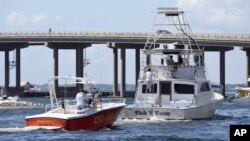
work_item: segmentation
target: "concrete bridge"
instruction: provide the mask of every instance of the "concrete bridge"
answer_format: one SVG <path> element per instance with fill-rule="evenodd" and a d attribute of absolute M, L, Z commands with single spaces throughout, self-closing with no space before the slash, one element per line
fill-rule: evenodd
<path fill-rule="evenodd" d="M 16 43 L 25 42 L 31 45 L 42 45 L 46 42 L 81 42 L 97 44 L 104 44 L 108 42 L 120 43 L 141 44 L 145 44 L 147 37 L 155 35 L 150 33 L 144 32 L 24 32 L 26 33 L 20 32 L 0 32 L 0 43 Z M 195 33 L 191 36 L 196 39 L 200 46 L 250 46 L 250 34 L 232 34 L 210 33 Z M 186 36 L 183 34 L 177 34 L 174 33 L 170 34 L 164 34 L 159 41 L 159 43 L 170 43 L 180 41 L 180 38 Z"/>
<path fill-rule="evenodd" d="M 121 75 L 120 96 L 125 96 L 126 72 L 126 57 L 125 59 L 126 49 L 135 49 L 135 74 L 136 81 L 139 74 L 140 66 L 140 49 L 143 49 L 144 46 L 148 37 L 154 36 L 154 34 L 143 32 L 29 32 L 25 33 L 19 32 L 8 32 L 6 33 L 0 32 L 0 51 L 5 51 L 5 88 L 11 91 L 12 88 L 9 87 L 9 68 L 10 64 L 9 59 L 9 52 L 16 49 L 16 87 L 12 89 L 16 90 L 20 89 L 20 65 L 20 49 L 23 48 L 34 45 L 43 45 L 53 49 L 54 67 L 54 75 L 57 76 L 58 74 L 58 49 L 72 49 L 76 50 L 76 76 L 83 77 L 83 48 L 89 47 L 93 44 L 106 44 L 109 48 L 113 49 L 113 94 L 118 96 L 118 49 L 120 49 L 121 57 Z M 225 87 L 225 52 L 234 49 L 234 47 L 241 47 L 242 50 L 246 51 L 247 61 L 248 62 L 247 69 L 247 75 L 250 75 L 250 34 L 245 35 L 243 34 L 226 34 L 204 33 L 195 33 L 192 37 L 197 41 L 199 45 L 205 49 L 205 51 L 215 51 L 220 52 L 220 83 Z M 177 42 L 181 43 L 180 37 L 185 36 L 182 34 L 177 34 L 173 33 L 171 34 L 163 34 L 160 39 L 157 43 L 161 44 Z M 223 93 L 225 96 L 225 89 Z M 57 87 L 58 85 L 57 81 L 56 83 Z"/>

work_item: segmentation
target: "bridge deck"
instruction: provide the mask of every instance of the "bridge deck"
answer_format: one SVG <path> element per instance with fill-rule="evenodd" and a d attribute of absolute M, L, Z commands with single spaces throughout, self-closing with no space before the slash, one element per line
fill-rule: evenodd
<path fill-rule="evenodd" d="M 155 35 L 150 33 L 144 32 L 0 32 L 0 43 L 4 43 L 9 42 L 13 43 L 18 42 L 38 43 L 49 42 L 85 42 L 97 44 L 102 44 L 108 42 L 127 43 L 131 43 L 142 44 L 146 42 L 147 37 Z M 211 33 L 195 33 L 191 36 L 197 40 L 199 44 L 204 45 L 230 46 L 239 46 L 250 47 L 250 34 L 233 34 Z M 157 42 L 162 43 L 170 43 L 175 41 L 180 40 L 181 37 L 185 37 L 184 34 L 171 33 L 173 34 L 166 34 L 162 35 L 160 40 Z"/>

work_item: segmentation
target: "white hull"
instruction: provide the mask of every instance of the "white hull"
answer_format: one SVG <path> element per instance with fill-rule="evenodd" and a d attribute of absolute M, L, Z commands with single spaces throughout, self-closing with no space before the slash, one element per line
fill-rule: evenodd
<path fill-rule="evenodd" d="M 122 111 L 121 118 L 124 119 L 143 119 L 158 118 L 168 120 L 179 120 L 198 119 L 203 119 L 212 118 L 214 115 L 215 111 L 218 106 L 222 101 L 223 100 L 218 100 L 213 102 L 208 105 L 200 106 L 199 107 L 195 106 L 190 107 L 186 108 L 182 108 L 164 107 L 139 107 L 134 105 L 130 105 L 123 109 Z"/>

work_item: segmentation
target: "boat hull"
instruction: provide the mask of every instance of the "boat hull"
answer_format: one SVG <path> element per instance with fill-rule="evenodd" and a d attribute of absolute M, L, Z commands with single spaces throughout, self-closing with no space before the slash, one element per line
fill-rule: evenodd
<path fill-rule="evenodd" d="M 58 128 L 62 128 L 69 131 L 86 129 L 89 130 L 96 130 L 104 127 L 113 125 L 113 124 L 116 120 L 120 112 L 124 106 L 122 107 L 118 107 L 110 109 L 97 112 L 88 116 L 80 116 L 78 115 L 74 117 L 75 116 L 71 116 L 71 117 L 67 119 L 63 118 L 59 118 L 55 115 L 54 115 L 50 117 L 45 114 L 43 114 L 39 117 L 27 117 L 25 121 L 27 127 L 40 127 L 45 128 L 47 127 L 48 129 L 52 127 Z"/>
<path fill-rule="evenodd" d="M 230 99 L 229 100 L 230 102 L 243 103 L 250 102 L 250 96 L 247 96 L 243 97 L 233 97 Z"/>
<path fill-rule="evenodd" d="M 238 93 L 240 94 L 240 97 L 244 97 L 248 96 L 249 92 L 249 89 L 238 89 Z"/>
<path fill-rule="evenodd" d="M 213 103 L 210 103 L 212 104 L 196 107 L 196 106 L 185 108 L 180 108 L 182 109 L 177 108 L 167 107 L 139 107 L 132 105 L 125 107 L 122 111 L 121 118 L 124 119 L 147 119 L 156 118 L 168 120 L 180 120 L 199 119 L 203 119 L 212 118 L 214 115 L 216 108 L 222 101 L 217 101 Z"/>

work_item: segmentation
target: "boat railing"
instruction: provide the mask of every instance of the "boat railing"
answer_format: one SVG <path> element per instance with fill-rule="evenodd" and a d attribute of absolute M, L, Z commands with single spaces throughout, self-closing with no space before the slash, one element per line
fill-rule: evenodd
<path fill-rule="evenodd" d="M 46 104 L 45 107 L 45 112 L 49 111 L 55 108 L 56 107 L 58 106 L 53 106 L 53 108 L 51 104 Z"/>
<path fill-rule="evenodd" d="M 52 106 L 51 104 L 46 104 L 45 106 L 45 110 L 46 112 L 52 110 L 52 112 L 56 112 L 54 113 L 59 112 L 57 111 L 59 107 L 66 107 L 66 109 L 69 109 L 75 106 L 76 104 L 76 100 L 63 100 L 65 101 L 61 101 L 57 103 Z"/>
<path fill-rule="evenodd" d="M 126 99 L 122 98 L 104 98 L 99 100 L 103 103 L 115 104 L 118 103 L 125 103 L 126 101 Z"/>
<path fill-rule="evenodd" d="M 191 80 L 195 79 L 197 70 L 199 70 L 201 66 L 190 66 L 178 65 L 174 65 L 162 66 L 164 65 L 159 66 L 155 65 L 156 66 L 151 66 L 151 70 L 153 74 L 153 79 L 162 78 L 160 77 L 171 78 L 187 79 L 191 79 Z M 146 71 L 141 71 L 139 80 L 146 80 Z"/>
<path fill-rule="evenodd" d="M 68 113 L 68 111 L 71 111 L 76 109 L 76 100 L 64 100 L 64 102 L 58 102 L 58 103 L 53 105 L 53 108 L 51 104 L 49 104 L 45 105 L 45 112 L 47 112 L 51 110 L 51 112 L 55 113 L 59 112 L 64 109 L 66 110 L 66 113 Z M 126 99 L 122 98 L 104 98 L 99 100 L 100 102 L 100 104 L 105 103 L 113 105 L 119 103 L 124 103 L 125 105 Z M 63 108 L 60 108 L 61 107 Z"/>
<path fill-rule="evenodd" d="M 164 69 L 163 73 L 164 77 L 169 78 L 175 78 L 176 76 L 176 72 L 178 68 L 178 65 L 170 65 L 172 66 L 168 65 L 170 66 L 164 66 L 163 69 Z"/>

